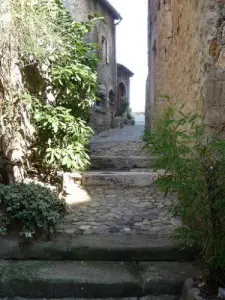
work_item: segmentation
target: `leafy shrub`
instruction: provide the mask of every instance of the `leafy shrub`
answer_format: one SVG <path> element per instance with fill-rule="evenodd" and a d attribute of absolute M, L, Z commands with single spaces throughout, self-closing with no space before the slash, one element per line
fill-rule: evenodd
<path fill-rule="evenodd" d="M 129 107 L 129 102 L 128 104 L 128 108 L 126 109 L 127 119 L 131 125 L 135 125 L 135 119 L 133 115 L 132 116 L 132 111 Z"/>
<path fill-rule="evenodd" d="M 152 138 L 151 134 L 151 130 L 146 128 L 144 129 L 144 133 L 142 137 L 142 140 L 147 143 L 148 147 L 150 142 L 150 141 Z"/>
<path fill-rule="evenodd" d="M 99 20 L 94 18 L 89 22 L 75 23 L 70 14 L 64 6 L 62 0 L 10 0 L 4 5 L 0 5 L 0 13 L 13 17 L 3 24 L 1 43 L 4 54 L 1 58 L 0 70 L 5 74 L 9 74 L 4 83 L 4 105 L 3 109 L 4 119 L 2 131 L 4 139 L 7 135 L 9 149 L 13 144 L 11 140 L 21 135 L 26 142 L 22 143 L 28 148 L 24 149 L 23 161 L 23 167 L 34 166 L 41 172 L 49 173 L 58 169 L 82 171 L 88 165 L 89 161 L 87 146 L 93 133 L 88 124 L 90 117 L 91 106 L 95 101 L 95 97 L 97 85 L 97 66 L 98 60 L 97 45 L 86 42 L 88 35 L 93 27 L 93 23 Z M 11 71 L 6 66 L 8 62 L 12 65 L 16 64 L 16 68 L 21 72 L 21 83 L 20 87 L 11 82 L 12 76 Z"/>
<path fill-rule="evenodd" d="M 175 238 L 179 239 L 185 246 L 195 246 L 199 251 L 199 256 L 202 262 L 206 285 L 208 293 L 213 293 L 219 285 L 225 285 L 225 178 L 224 174 L 225 166 L 225 141 L 217 139 L 206 139 L 206 127 L 198 116 L 192 113 L 184 113 L 183 109 L 179 110 L 173 108 L 169 108 L 157 122 L 155 131 L 145 135 L 146 147 L 149 153 L 154 157 L 152 166 L 156 169 L 164 169 L 166 173 L 157 180 L 157 184 L 165 193 L 172 192 L 177 193 L 178 201 L 172 205 L 171 210 L 172 215 L 181 218 L 183 222 L 182 226 L 175 231 Z"/>
<path fill-rule="evenodd" d="M 66 205 L 49 189 L 34 183 L 26 184 L 19 183 L 21 184 L 4 185 L 0 185 L 0 202 L 1 214 L 0 219 L 1 225 L 0 230 L 2 234 L 6 234 L 10 230 L 17 229 L 22 236 L 31 237 L 42 234 L 47 235 L 55 233 L 56 226 L 62 219 L 66 212 Z"/>
<path fill-rule="evenodd" d="M 37 134 L 36 140 L 38 145 L 36 155 L 37 153 L 37 160 L 40 161 L 40 165 L 44 166 L 46 172 L 48 169 L 53 170 L 62 169 L 66 171 L 71 170 L 84 170 L 89 163 L 89 157 L 87 153 L 86 145 L 88 145 L 90 137 L 93 132 L 90 127 L 87 126 L 85 121 L 82 120 L 73 116 L 70 109 L 59 106 L 54 107 L 50 105 L 41 105 L 39 103 L 34 112 L 34 118 L 36 122 Z"/>
<path fill-rule="evenodd" d="M 129 107 L 129 103 L 127 98 L 125 98 L 121 104 L 120 109 L 121 116 L 124 114 L 128 112 Z"/>
<path fill-rule="evenodd" d="M 57 19 L 61 40 L 63 44 L 63 49 L 53 52 L 47 64 L 48 84 L 54 99 L 51 103 L 47 103 L 42 99 L 33 101 L 33 117 L 36 130 L 36 135 L 35 160 L 44 172 L 53 171 L 58 169 L 62 169 L 66 171 L 83 171 L 89 165 L 88 147 L 93 131 L 87 124 L 90 117 L 90 106 L 94 103 L 97 85 L 97 75 L 96 70 L 98 61 L 95 44 L 90 44 L 85 42 L 85 38 L 90 32 L 92 28 L 92 23 L 75 23 L 60 1 L 58 1 L 57 12 Z"/>
<path fill-rule="evenodd" d="M 131 119 L 131 125 L 135 125 L 136 123 L 135 118 L 133 116 Z"/>

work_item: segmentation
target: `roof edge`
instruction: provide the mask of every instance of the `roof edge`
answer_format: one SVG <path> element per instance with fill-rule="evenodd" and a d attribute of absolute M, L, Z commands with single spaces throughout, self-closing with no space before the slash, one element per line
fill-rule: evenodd
<path fill-rule="evenodd" d="M 117 68 L 125 69 L 123 70 L 128 73 L 130 77 L 134 76 L 134 73 L 129 69 L 125 66 L 123 64 L 117 63 Z"/>
<path fill-rule="evenodd" d="M 122 18 L 122 17 L 118 11 L 107 1 L 109 0 L 99 0 L 99 2 L 102 6 L 104 8 L 111 14 L 115 21 L 116 20 L 121 20 Z"/>

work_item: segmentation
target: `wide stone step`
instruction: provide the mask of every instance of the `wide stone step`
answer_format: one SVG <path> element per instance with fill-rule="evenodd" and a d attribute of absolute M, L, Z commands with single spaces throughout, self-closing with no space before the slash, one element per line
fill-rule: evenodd
<path fill-rule="evenodd" d="M 142 169 L 147 168 L 151 168 L 151 159 L 150 157 L 142 156 L 131 156 L 127 157 L 121 156 L 102 156 L 92 155 L 91 158 L 91 169 L 104 169 L 108 168 L 123 169 L 131 169 L 140 168 Z"/>
<path fill-rule="evenodd" d="M 103 300 L 178 300 L 180 299 L 180 295 L 161 295 L 157 296 L 151 295 L 150 296 L 138 297 L 116 298 L 100 298 Z M 17 297 L 13 297 L 15 298 L 10 298 L 11 300 L 15 299 L 16 300 L 29 300 L 33 299 L 34 300 L 33 298 Z M 59 299 L 64 300 L 73 300 L 76 298 L 58 298 L 56 299 L 49 299 L 51 300 L 55 300 Z M 75 299 L 78 300 L 85 300 L 90 298 L 77 298 Z M 46 300 L 46 298 L 35 298 L 35 300 Z M 92 300 L 99 300 L 99 298 L 92 298 Z M 0 298 L 0 300 L 7 300 L 4 298 Z"/>
<path fill-rule="evenodd" d="M 4 261 L 0 263 L 0 297 L 16 297 L 43 298 L 64 298 L 71 297 L 75 298 L 79 297 L 94 298 L 121 297 L 139 297 L 147 295 L 161 295 L 165 294 L 176 295 L 180 292 L 185 279 L 195 275 L 196 271 L 194 267 L 186 263 L 171 263 L 166 262 L 154 263 L 149 263 L 145 262 L 141 263 L 105 262 L 100 261 L 96 262 L 47 261 L 27 261 L 11 262 Z"/>
<path fill-rule="evenodd" d="M 156 173 L 151 170 L 146 169 L 146 171 L 126 171 L 128 172 L 122 171 L 116 172 L 110 171 L 108 172 L 103 170 L 101 171 L 93 171 L 85 172 L 83 175 L 82 180 L 82 184 L 85 186 L 116 186 L 139 187 L 146 187 L 151 185 L 157 178 L 157 173 Z"/>
<path fill-rule="evenodd" d="M 144 147 L 144 142 L 138 141 L 129 141 L 125 142 L 117 141 L 103 141 L 105 142 L 93 143 L 92 142 L 91 148 L 91 152 L 93 155 L 102 156 L 100 155 L 111 156 L 125 156 L 123 157 L 132 156 L 146 156 L 146 150 L 142 148 Z"/>
<path fill-rule="evenodd" d="M 131 297 L 121 298 L 119 297 L 101 298 L 103 300 L 178 300 L 180 299 L 180 295 L 158 295 L 160 296 L 148 295 L 150 296 L 138 297 Z M 46 300 L 46 298 L 36 298 L 18 297 L 13 297 L 9 299 L 12 300 Z M 51 299 L 50 297 L 50 300 L 75 300 L 75 298 L 63 298 Z M 76 300 L 85 300 L 90 298 L 76 298 Z M 92 300 L 99 300 L 99 298 L 92 298 Z M 0 300 L 6 300 L 8 299 L 3 298 L 0 298 Z"/>
<path fill-rule="evenodd" d="M 80 235 L 72 237 L 68 235 L 60 235 L 52 241 L 33 241 L 32 243 L 23 245 L 23 244 L 19 238 L 1 237 L 0 242 L 1 246 L 0 251 L 0 259 L 13 259 L 26 260 L 30 259 L 43 260 L 57 260 L 90 261 L 110 261 L 108 260 L 118 261 L 190 261 L 194 259 L 194 253 L 192 249 L 181 250 L 180 246 L 166 236 L 160 237 L 148 235 L 111 235 L 98 236 L 94 235 Z"/>

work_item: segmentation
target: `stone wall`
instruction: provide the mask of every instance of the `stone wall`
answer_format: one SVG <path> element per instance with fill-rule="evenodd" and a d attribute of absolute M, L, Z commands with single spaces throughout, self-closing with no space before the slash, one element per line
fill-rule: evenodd
<path fill-rule="evenodd" d="M 103 131 L 107 130 L 111 128 L 113 124 L 113 110 L 110 106 L 107 110 L 99 107 L 95 107 L 94 105 L 91 110 L 91 120 L 90 122 L 91 126 L 96 134 L 97 134 Z"/>
<path fill-rule="evenodd" d="M 162 98 L 165 107 L 165 102 L 174 103 L 186 103 L 186 109 L 201 113 L 205 120 L 211 127 L 213 131 L 219 128 L 225 120 L 225 56 L 225 1 L 221 0 L 189 0 L 185 1 L 173 0 L 149 0 L 149 75 L 147 80 L 146 103 L 146 126 L 151 127 L 155 109 L 158 103 L 162 103 Z"/>
<path fill-rule="evenodd" d="M 129 112 L 130 104 L 130 78 L 134 75 L 128 68 L 121 64 L 117 64 L 117 94 L 116 111 L 116 115 L 117 117 L 122 116 L 126 119 L 124 119 L 125 124 L 129 124 L 129 119 L 127 119 L 127 113 Z M 128 105 L 126 104 L 124 108 L 124 103 L 128 103 Z M 128 107 L 125 109 L 126 105 Z"/>
<path fill-rule="evenodd" d="M 99 1 L 95 0 L 63 0 L 64 4 L 70 12 L 75 21 L 88 21 L 88 17 L 96 13 L 100 16 L 104 17 L 104 21 L 99 21 L 94 28 L 88 38 L 89 42 L 93 42 L 99 44 L 99 55 L 100 61 L 98 67 L 98 79 L 101 86 L 101 94 L 103 90 L 105 101 L 100 102 L 92 108 L 91 124 L 96 133 L 109 129 L 112 123 L 112 116 L 114 109 L 114 105 L 111 105 L 109 99 L 109 92 L 112 91 L 116 94 L 117 88 L 117 76 L 116 53 L 116 28 L 115 21 L 108 11 L 100 5 Z"/>
<path fill-rule="evenodd" d="M 118 63 L 117 72 L 117 79 L 118 85 L 121 83 L 123 83 L 126 89 L 126 98 L 129 103 L 130 103 L 130 77 L 131 77 L 134 75 L 132 74 L 128 72 L 127 72 L 125 67 L 119 64 Z"/>

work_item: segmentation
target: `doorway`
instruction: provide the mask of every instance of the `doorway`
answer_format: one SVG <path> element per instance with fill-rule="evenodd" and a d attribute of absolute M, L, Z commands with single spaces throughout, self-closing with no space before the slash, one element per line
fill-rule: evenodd
<path fill-rule="evenodd" d="M 121 116 L 123 112 L 123 106 L 125 105 L 126 99 L 126 89 L 125 85 L 121 82 L 118 87 L 117 100 L 117 105 L 116 114 L 117 116 Z"/>

